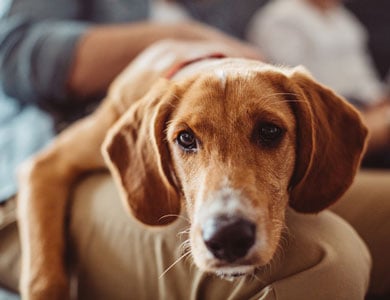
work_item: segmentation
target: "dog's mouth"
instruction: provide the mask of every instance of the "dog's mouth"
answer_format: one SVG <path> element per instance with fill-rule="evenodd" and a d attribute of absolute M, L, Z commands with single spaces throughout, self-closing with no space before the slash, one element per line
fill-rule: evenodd
<path fill-rule="evenodd" d="M 225 276 L 233 278 L 241 277 L 247 275 L 246 273 L 239 273 L 223 274 L 222 272 L 221 276 L 223 277 Z"/>
<path fill-rule="evenodd" d="M 216 272 L 216 275 L 222 279 L 230 281 L 232 281 L 238 278 L 243 277 L 249 274 L 243 273 L 234 273 L 228 274 L 220 272 Z"/>
<path fill-rule="evenodd" d="M 231 281 L 233 280 L 253 274 L 255 269 L 253 266 L 238 266 L 240 267 L 235 267 L 229 268 L 227 267 L 219 269 L 213 272 L 217 275 L 217 276 L 223 279 Z"/>

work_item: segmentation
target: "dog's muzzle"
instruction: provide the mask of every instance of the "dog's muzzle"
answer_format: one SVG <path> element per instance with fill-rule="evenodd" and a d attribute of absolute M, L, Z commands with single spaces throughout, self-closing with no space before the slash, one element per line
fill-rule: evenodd
<path fill-rule="evenodd" d="M 254 245 L 256 236 L 256 225 L 253 223 L 239 217 L 222 215 L 211 219 L 210 219 L 205 222 L 202 227 L 202 238 L 208 250 L 218 259 L 223 260 L 229 263 L 232 263 L 246 256 L 250 248 Z"/>

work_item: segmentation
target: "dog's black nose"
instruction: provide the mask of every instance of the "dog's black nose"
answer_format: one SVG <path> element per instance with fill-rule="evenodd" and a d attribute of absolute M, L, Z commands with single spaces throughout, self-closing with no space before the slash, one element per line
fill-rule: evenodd
<path fill-rule="evenodd" d="M 205 245 L 213 254 L 216 258 L 224 260 L 231 263 L 240 258 L 244 257 L 255 242 L 256 228 L 255 224 L 244 219 L 236 217 L 220 216 L 206 221 L 202 228 L 202 235 Z"/>

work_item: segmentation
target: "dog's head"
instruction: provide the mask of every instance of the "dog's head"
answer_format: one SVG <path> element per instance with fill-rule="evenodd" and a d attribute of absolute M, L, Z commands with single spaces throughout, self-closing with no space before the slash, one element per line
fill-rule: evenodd
<path fill-rule="evenodd" d="M 187 213 L 191 221 L 190 234 L 191 251 L 196 265 L 202 269 L 227 276 L 250 273 L 257 267 L 265 265 L 270 262 L 278 246 L 284 225 L 285 212 L 288 205 L 300 212 L 317 212 L 327 207 L 339 198 L 351 184 L 364 149 L 367 131 L 355 109 L 327 88 L 317 83 L 300 68 L 292 69 L 280 69 L 257 62 L 238 59 L 222 59 L 190 76 L 182 76 L 173 81 L 161 80 L 147 95 L 131 108 L 111 130 L 104 144 L 106 160 L 120 187 L 131 211 L 140 221 L 149 225 L 163 225 L 173 220 L 180 213 L 181 199 L 186 205 Z"/>

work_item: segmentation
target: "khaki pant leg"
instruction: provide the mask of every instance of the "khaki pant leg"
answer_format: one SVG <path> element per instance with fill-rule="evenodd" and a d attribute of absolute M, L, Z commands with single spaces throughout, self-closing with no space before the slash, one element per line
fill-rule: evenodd
<path fill-rule="evenodd" d="M 353 185 L 343 198 L 332 207 L 333 211 L 341 216 L 351 224 L 367 244 L 373 259 L 373 267 L 371 275 L 371 283 L 369 292 L 373 294 L 384 295 L 390 295 L 390 171 L 364 170 L 358 174 Z"/>
<path fill-rule="evenodd" d="M 0 222 L 0 286 L 16 291 L 18 288 L 18 281 L 20 270 L 20 245 L 16 220 L 15 201 L 13 198 L 0 208 L 1 219 Z"/>
<path fill-rule="evenodd" d="M 364 299 L 369 283 L 369 276 L 371 265 L 371 260 L 367 247 L 357 234 L 353 228 L 342 219 L 328 210 L 317 215 L 303 215 L 295 213 L 290 214 L 288 221 L 291 237 L 291 243 L 287 251 L 285 259 L 280 265 L 281 272 L 289 272 L 287 277 L 277 275 L 282 278 L 271 283 L 274 295 L 270 299 L 284 299 L 288 300 L 309 299 L 326 299 L 349 300 Z"/>
<path fill-rule="evenodd" d="M 186 221 L 177 222 L 167 228 L 163 227 L 154 229 L 146 228 L 125 214 L 111 180 L 106 174 L 89 177 L 77 190 L 71 214 L 70 234 L 75 255 L 79 263 L 80 278 L 79 283 L 80 299 L 141 299 L 200 299 L 205 300 L 228 299 L 275 299 L 279 300 L 312 299 L 322 300 L 335 299 L 359 300 L 364 298 L 369 276 L 370 260 L 367 249 L 356 233 L 341 219 L 329 212 L 325 212 L 315 216 L 305 215 L 289 212 L 287 218 L 288 234 L 281 246 L 282 250 L 271 265 L 255 274 L 251 279 L 239 278 L 232 282 L 199 271 L 189 259 L 183 259 L 165 274 L 161 276 L 174 262 L 181 255 L 177 233 L 186 228 Z M 0 231 L 1 244 L 0 251 L 0 282 L 16 290 L 19 268 L 19 247 L 16 224 Z"/>
<path fill-rule="evenodd" d="M 178 237 L 177 233 L 186 229 L 186 222 L 181 221 L 170 226 L 151 229 L 138 223 L 124 212 L 111 179 L 107 175 L 102 174 L 87 179 L 76 191 L 71 228 L 72 238 L 76 255 L 80 261 L 80 299 L 189 299 L 213 300 L 224 299 L 252 299 L 303 300 L 307 299 L 326 300 L 332 299 L 343 300 L 355 300 L 364 299 L 368 285 L 371 262 L 367 248 L 355 231 L 341 218 L 330 212 L 324 212 L 317 215 L 303 215 L 289 211 L 287 219 L 289 230 L 288 236 L 282 244 L 283 249 L 272 264 L 263 270 L 259 270 L 252 279 L 239 278 L 231 282 L 199 271 L 192 263 L 190 259 L 181 260 L 161 278 L 161 274 L 171 266 L 180 255 Z"/>

